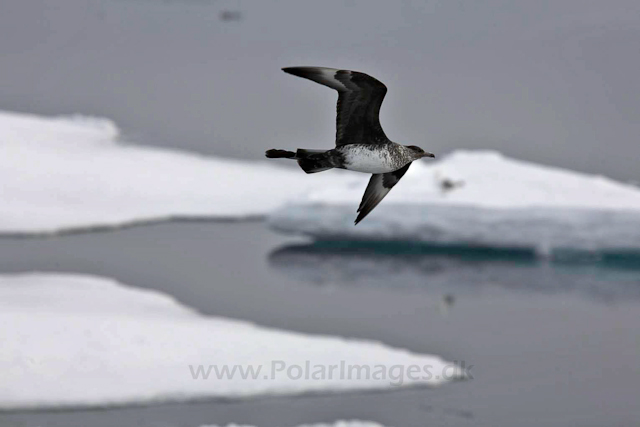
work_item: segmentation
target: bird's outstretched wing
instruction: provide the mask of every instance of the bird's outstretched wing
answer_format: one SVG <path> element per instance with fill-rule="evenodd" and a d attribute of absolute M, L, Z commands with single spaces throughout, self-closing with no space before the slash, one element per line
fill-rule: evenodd
<path fill-rule="evenodd" d="M 308 79 L 337 90 L 339 94 L 337 105 L 336 134 L 336 147 L 351 144 L 369 144 L 384 143 L 388 141 L 379 122 L 379 111 L 387 90 L 386 86 L 376 79 L 366 74 L 354 71 L 320 67 L 290 67 L 282 69 L 287 73 Z"/>
<path fill-rule="evenodd" d="M 373 174 L 365 191 L 357 212 L 359 213 L 355 221 L 356 225 L 370 213 L 383 199 L 398 182 L 408 170 L 411 164 L 410 162 L 402 168 L 393 172 L 381 174 Z"/>

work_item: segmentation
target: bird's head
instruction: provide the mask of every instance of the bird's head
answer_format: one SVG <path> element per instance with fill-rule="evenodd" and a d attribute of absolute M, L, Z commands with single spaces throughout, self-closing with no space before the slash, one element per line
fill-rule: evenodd
<path fill-rule="evenodd" d="M 435 158 L 435 155 L 429 152 L 424 151 L 424 150 L 419 147 L 412 145 L 408 146 L 405 147 L 409 149 L 416 160 L 425 157 Z"/>

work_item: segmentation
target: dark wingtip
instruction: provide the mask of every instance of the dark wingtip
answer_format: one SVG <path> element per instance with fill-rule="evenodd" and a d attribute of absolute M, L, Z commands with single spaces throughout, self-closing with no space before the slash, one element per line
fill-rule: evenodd
<path fill-rule="evenodd" d="M 281 69 L 286 73 L 300 77 L 304 77 L 309 74 L 309 68 L 313 68 L 311 67 L 285 67 Z"/>

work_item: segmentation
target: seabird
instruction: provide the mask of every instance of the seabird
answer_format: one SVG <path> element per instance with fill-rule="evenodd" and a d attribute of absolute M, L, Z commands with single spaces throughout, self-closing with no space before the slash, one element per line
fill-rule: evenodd
<path fill-rule="evenodd" d="M 355 221 L 356 225 L 374 209 L 405 174 L 413 161 L 425 157 L 436 157 L 414 145 L 406 146 L 393 142 L 387 138 L 379 121 L 379 111 L 387 90 L 383 83 L 365 73 L 321 67 L 283 67 L 284 72 L 322 84 L 338 91 L 336 130 L 336 148 L 328 150 L 297 149 L 296 152 L 278 149 L 267 150 L 265 154 L 267 158 L 287 158 L 296 160 L 302 169 L 309 174 L 337 168 L 373 174 L 370 180 L 358 209 L 358 215 Z"/>

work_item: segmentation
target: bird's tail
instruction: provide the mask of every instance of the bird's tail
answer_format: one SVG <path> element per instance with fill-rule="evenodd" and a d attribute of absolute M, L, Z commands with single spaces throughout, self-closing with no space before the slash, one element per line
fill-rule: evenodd
<path fill-rule="evenodd" d="M 265 156 L 268 158 L 295 158 L 296 153 L 291 151 L 284 150 L 278 149 L 270 149 L 265 152 Z"/>
<path fill-rule="evenodd" d="M 334 168 L 330 153 L 325 150 L 317 150 L 299 149 L 295 152 L 277 149 L 270 149 L 265 152 L 266 158 L 288 158 L 297 160 L 300 167 L 308 174 L 320 172 Z"/>
<path fill-rule="evenodd" d="M 330 153 L 325 150 L 318 150 L 298 149 L 296 152 L 296 158 L 300 167 L 308 174 L 320 172 L 331 169 L 334 167 Z"/>

